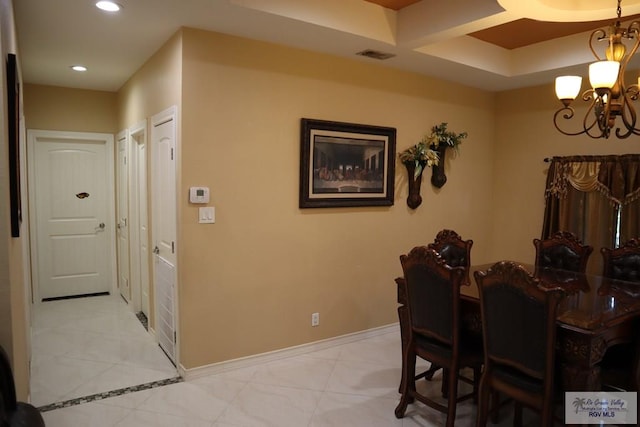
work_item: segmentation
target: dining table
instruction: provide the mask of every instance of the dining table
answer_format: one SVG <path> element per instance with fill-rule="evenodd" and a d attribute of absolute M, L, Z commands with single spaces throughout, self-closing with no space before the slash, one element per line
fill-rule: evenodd
<path fill-rule="evenodd" d="M 540 287 L 562 287 L 565 291 L 565 296 L 559 304 L 556 321 L 557 327 L 556 341 L 557 359 L 561 368 L 561 381 L 564 391 L 598 391 L 602 388 L 599 363 L 609 347 L 620 343 L 635 342 L 640 335 L 637 328 L 640 321 L 640 284 L 607 278 L 600 275 L 537 267 L 528 263 L 518 263 L 540 281 Z M 482 327 L 478 287 L 474 278 L 474 272 L 487 270 L 496 263 L 490 263 L 470 266 L 465 284 L 461 288 L 461 300 L 460 307 L 462 327 L 475 334 L 482 335 Z M 396 278 L 398 309 L 403 354 L 409 335 L 409 324 L 406 291 L 403 277 Z"/>

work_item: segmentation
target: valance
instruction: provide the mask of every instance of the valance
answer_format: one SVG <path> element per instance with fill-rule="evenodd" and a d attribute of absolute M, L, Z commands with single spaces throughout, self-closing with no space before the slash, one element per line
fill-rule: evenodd
<path fill-rule="evenodd" d="M 583 156 L 552 157 L 546 185 L 545 197 L 564 198 L 567 194 L 569 184 L 578 191 L 587 192 L 598 191 L 614 204 L 621 205 L 626 205 L 640 199 L 640 155 L 632 154 L 625 155 Z"/>

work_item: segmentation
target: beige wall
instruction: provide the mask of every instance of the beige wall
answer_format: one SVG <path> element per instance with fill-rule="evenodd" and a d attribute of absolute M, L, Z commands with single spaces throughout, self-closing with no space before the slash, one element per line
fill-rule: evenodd
<path fill-rule="evenodd" d="M 110 92 L 75 89 L 29 84 L 24 84 L 24 110 L 27 129 L 85 132 L 114 133 L 118 131 L 117 124 L 117 98 L 116 93 Z"/>
<path fill-rule="evenodd" d="M 28 328 L 27 320 L 28 312 L 28 289 L 24 273 L 24 255 L 28 239 L 25 234 L 26 228 L 23 221 L 20 238 L 11 238 L 9 184 L 9 160 L 7 155 L 8 127 L 6 73 L 5 67 L 0 67 L 0 92 L 3 100 L 0 105 L 0 180 L 0 343 L 11 359 L 18 399 L 24 400 L 28 399 L 29 369 Z M 14 18 L 11 0 L 0 0 L 0 57 L 5 58 L 8 53 L 17 53 L 17 43 L 14 28 Z M 19 150 L 24 154 L 24 129 L 21 121 L 19 128 L 20 139 Z M 22 155 L 20 168 L 24 170 L 24 155 Z M 22 82 L 20 69 L 18 69 L 18 81 Z M 21 108 L 18 115 L 22 118 Z"/>
<path fill-rule="evenodd" d="M 175 35 L 170 38 L 161 49 L 148 60 L 141 69 L 132 76 L 117 93 L 118 130 L 126 129 L 174 105 L 180 109 L 182 88 L 181 83 L 182 34 L 179 30 Z"/>
<path fill-rule="evenodd" d="M 182 136 L 182 193 L 190 186 L 203 185 L 211 188 L 211 205 L 216 206 L 216 224 L 197 224 L 197 206 L 189 205 L 185 196 L 178 199 L 182 214 L 179 268 L 181 362 L 186 369 L 390 324 L 397 321 L 394 278 L 401 273 L 398 256 L 416 245 L 431 241 L 438 230 L 450 227 L 477 241 L 474 258 L 482 262 L 489 247 L 492 191 L 494 95 L 442 81 L 349 60 L 218 34 L 188 29 L 184 33 Z M 449 182 L 437 191 L 423 178 L 423 204 L 415 212 L 406 206 L 407 187 L 406 168 L 397 164 L 395 206 L 330 209 L 298 209 L 300 122 L 301 117 L 395 127 L 398 151 L 418 142 L 431 126 L 446 120 L 452 130 L 470 132 L 457 158 L 450 158 L 446 165 Z M 316 329 L 310 326 L 311 312 L 320 312 L 321 324 Z"/>

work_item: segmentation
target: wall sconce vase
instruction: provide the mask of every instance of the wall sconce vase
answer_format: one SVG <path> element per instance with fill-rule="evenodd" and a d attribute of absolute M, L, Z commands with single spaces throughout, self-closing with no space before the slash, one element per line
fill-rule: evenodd
<path fill-rule="evenodd" d="M 435 188 L 440 188 L 446 183 L 447 179 L 444 168 L 445 164 L 445 157 L 446 151 L 449 146 L 445 144 L 440 144 L 437 149 L 439 160 L 438 164 L 432 166 L 432 172 L 431 183 Z"/>
<path fill-rule="evenodd" d="M 415 162 L 405 162 L 404 165 L 406 166 L 408 174 L 408 187 L 409 193 L 407 199 L 407 205 L 412 209 L 416 209 L 422 202 L 422 198 L 420 194 L 421 183 L 422 179 L 422 173 L 427 164 L 423 164 L 422 170 L 418 176 L 415 176 Z"/>

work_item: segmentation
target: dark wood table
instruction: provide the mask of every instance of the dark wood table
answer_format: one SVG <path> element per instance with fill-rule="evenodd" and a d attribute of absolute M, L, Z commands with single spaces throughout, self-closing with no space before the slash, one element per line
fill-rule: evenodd
<path fill-rule="evenodd" d="M 553 287 L 560 286 L 567 290 L 567 295 L 560 303 L 557 320 L 557 336 L 558 358 L 562 368 L 562 383 L 565 391 L 596 391 L 601 389 L 600 369 L 598 365 L 608 348 L 618 343 L 633 342 L 639 334 L 633 330 L 640 320 L 640 284 L 611 280 L 600 276 L 548 269 L 536 269 L 532 264 L 521 264 L 538 278 L 543 286 Z M 478 289 L 473 276 L 474 271 L 486 271 L 492 264 L 471 266 L 467 285 L 461 288 L 461 311 L 463 327 L 476 333 L 482 334 Z M 402 305 L 398 308 L 403 350 L 408 340 L 408 324 L 404 278 L 397 278 L 398 302 Z"/>

